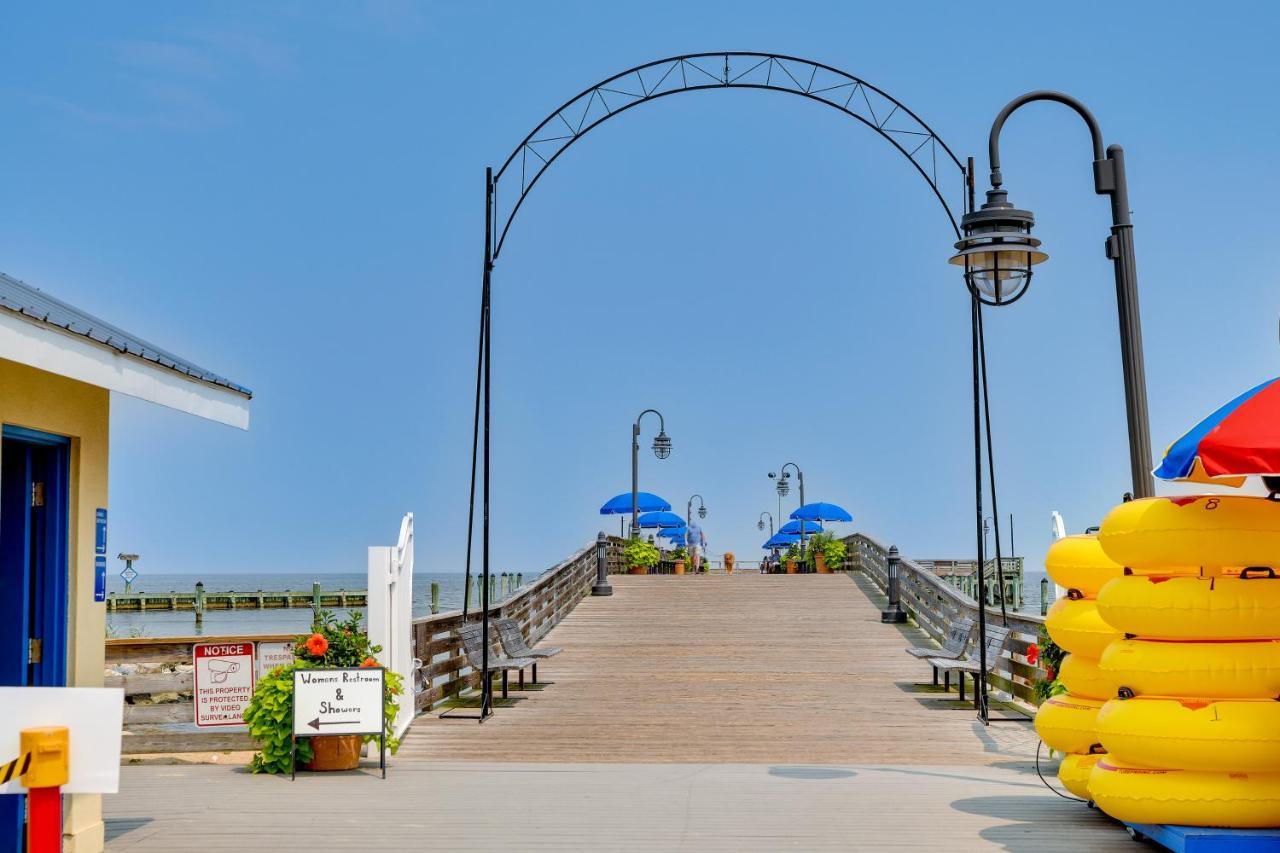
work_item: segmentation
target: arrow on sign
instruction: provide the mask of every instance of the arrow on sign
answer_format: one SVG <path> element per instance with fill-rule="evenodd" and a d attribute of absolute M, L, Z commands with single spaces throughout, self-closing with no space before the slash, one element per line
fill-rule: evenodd
<path fill-rule="evenodd" d="M 360 720 L 342 721 L 320 721 L 318 717 L 306 724 L 318 730 L 324 725 L 349 725 L 358 724 Z"/>

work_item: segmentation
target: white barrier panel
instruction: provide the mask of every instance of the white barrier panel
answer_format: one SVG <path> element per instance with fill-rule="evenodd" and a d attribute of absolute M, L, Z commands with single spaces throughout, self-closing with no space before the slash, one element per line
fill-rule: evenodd
<path fill-rule="evenodd" d="M 46 726 L 65 726 L 70 730 L 69 783 L 62 787 L 62 793 L 118 793 L 124 696 L 123 689 L 115 688 L 0 687 L 0 763 L 17 757 L 20 747 L 20 733 L 22 729 Z M 16 777 L 6 785 L 0 786 L 0 794 L 19 794 L 27 792 Z"/>
<path fill-rule="evenodd" d="M 380 664 L 403 677 L 404 692 L 399 698 L 399 709 L 391 735 L 399 738 L 411 723 L 415 712 L 414 669 L 412 626 L 412 611 L 414 554 L 413 543 L 413 514 L 408 512 L 402 521 L 397 546 L 370 547 L 368 555 L 368 631 L 371 642 L 383 648 L 377 657 Z"/>

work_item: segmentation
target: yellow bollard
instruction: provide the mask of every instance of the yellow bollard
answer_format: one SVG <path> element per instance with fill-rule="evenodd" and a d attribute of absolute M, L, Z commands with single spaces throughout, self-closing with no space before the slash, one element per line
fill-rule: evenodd
<path fill-rule="evenodd" d="M 61 848 L 62 816 L 60 787 L 69 782 L 69 729 L 63 725 L 23 729 L 20 734 L 21 754 L 30 754 L 30 763 L 20 780 L 28 790 L 28 853 L 57 853 Z"/>

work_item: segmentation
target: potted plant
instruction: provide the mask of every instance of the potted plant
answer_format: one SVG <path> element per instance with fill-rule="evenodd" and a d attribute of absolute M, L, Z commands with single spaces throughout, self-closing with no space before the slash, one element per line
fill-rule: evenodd
<path fill-rule="evenodd" d="M 814 535 L 810 541 L 809 558 L 817 573 L 832 573 L 834 567 L 843 566 L 847 550 L 844 542 L 836 538 L 831 534 L 826 532 Z"/>
<path fill-rule="evenodd" d="M 786 574 L 794 574 L 798 573 L 798 564 L 800 557 L 799 547 L 793 543 L 786 552 L 783 558 L 786 568 Z"/>
<path fill-rule="evenodd" d="M 674 563 L 673 573 L 677 575 L 683 575 L 685 572 L 688 555 L 687 549 L 682 546 L 677 548 L 673 551 L 671 556 Z"/>
<path fill-rule="evenodd" d="M 651 569 L 659 564 L 660 554 L 656 546 L 637 539 L 632 539 L 624 546 L 622 555 L 629 574 L 638 575 L 648 574 Z"/>
<path fill-rule="evenodd" d="M 244 714 L 250 735 L 261 747 L 249 764 L 251 772 L 286 773 L 291 771 L 294 671 L 298 669 L 344 667 L 379 667 L 374 657 L 382 648 L 369 642 L 368 635 L 360 629 L 360 615 L 354 612 L 346 621 L 338 622 L 330 611 L 318 613 L 314 633 L 295 638 L 294 663 L 276 668 L 257 682 L 253 697 Z M 315 771 L 353 769 L 358 766 L 362 741 L 376 740 L 375 736 L 349 735 L 328 735 L 297 739 L 297 759 L 304 768 Z M 396 699 L 403 691 L 402 677 L 386 669 L 383 713 L 389 732 L 399 711 Z M 386 745 L 394 754 L 400 743 L 389 735 Z"/>

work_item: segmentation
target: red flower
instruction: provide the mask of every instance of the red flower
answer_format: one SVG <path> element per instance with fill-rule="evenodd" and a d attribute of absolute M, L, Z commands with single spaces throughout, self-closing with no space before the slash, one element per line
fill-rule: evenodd
<path fill-rule="evenodd" d="M 316 633 L 306 640 L 305 645 L 308 652 L 315 657 L 322 657 L 326 652 L 329 646 L 327 639 L 319 633 Z"/>
<path fill-rule="evenodd" d="M 360 665 L 362 668 L 375 667 L 379 666 L 378 662 L 372 657 L 366 657 L 364 661 Z"/>
<path fill-rule="evenodd" d="M 1057 679 L 1057 675 L 1056 670 L 1049 668 L 1051 669 L 1047 669 L 1047 680 L 1051 682 Z"/>
<path fill-rule="evenodd" d="M 1027 647 L 1026 656 L 1025 654 L 1027 663 L 1034 666 L 1037 662 L 1040 651 L 1037 644 L 1032 644 Z"/>

